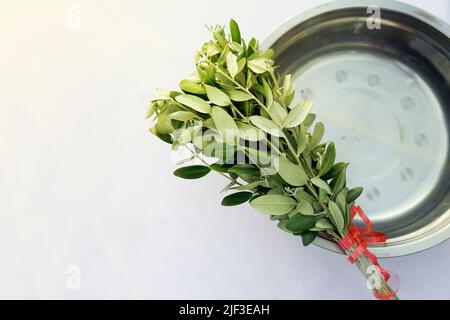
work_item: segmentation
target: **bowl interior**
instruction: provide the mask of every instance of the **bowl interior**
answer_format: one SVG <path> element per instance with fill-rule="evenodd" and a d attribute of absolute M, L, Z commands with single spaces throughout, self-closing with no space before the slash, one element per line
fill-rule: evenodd
<path fill-rule="evenodd" d="M 388 243 L 376 252 L 382 256 L 399 255 L 418 251 L 448 238 L 450 198 L 449 127 L 450 121 L 450 41 L 448 35 L 427 23 L 423 17 L 424 13 L 409 6 L 407 12 L 388 8 L 381 8 L 381 29 L 369 29 L 367 25 L 367 6 L 352 6 L 330 10 L 323 10 L 297 23 L 277 36 L 275 41 L 270 45 L 275 51 L 281 74 L 290 73 L 295 77 L 299 100 L 312 98 L 315 102 L 314 110 L 318 120 L 325 123 L 326 131 L 325 139 L 337 141 L 338 160 L 351 163 L 348 172 L 348 186 L 364 186 L 365 191 L 359 202 L 373 222 L 376 229 L 387 233 Z M 324 238 L 317 243 L 328 248 L 333 248 Z"/>

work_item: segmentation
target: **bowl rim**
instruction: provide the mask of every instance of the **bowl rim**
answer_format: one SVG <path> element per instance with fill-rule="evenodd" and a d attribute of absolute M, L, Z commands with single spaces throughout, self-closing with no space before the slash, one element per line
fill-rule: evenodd
<path fill-rule="evenodd" d="M 324 3 L 300 13 L 287 19 L 272 32 L 261 44 L 261 48 L 270 48 L 280 37 L 299 24 L 318 15 L 328 12 L 342 9 L 355 8 L 367 8 L 370 6 L 379 6 L 380 8 L 398 12 L 409 15 L 431 26 L 443 34 L 450 38 L 450 25 L 443 20 L 424 10 L 415 6 L 401 2 L 392 0 L 338 0 L 332 2 Z M 419 230 L 426 229 L 427 232 L 421 237 L 412 240 L 389 245 L 389 238 L 386 244 L 388 246 L 371 246 L 370 250 L 380 258 L 403 256 L 426 250 L 443 242 L 450 238 L 450 208 L 441 217 Z M 314 244 L 327 250 L 338 253 L 343 253 L 342 249 L 334 242 L 321 237 L 317 237 Z M 443 226 L 436 227 L 441 223 L 447 224 Z"/>

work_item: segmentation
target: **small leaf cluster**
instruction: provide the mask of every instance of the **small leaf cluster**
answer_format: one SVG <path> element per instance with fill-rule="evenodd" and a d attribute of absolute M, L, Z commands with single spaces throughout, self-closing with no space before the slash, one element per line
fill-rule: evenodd
<path fill-rule="evenodd" d="M 310 111 L 314 102 L 307 100 L 292 106 L 295 96 L 295 83 L 290 75 L 280 75 L 274 62 L 274 53 L 272 49 L 260 50 L 258 41 L 254 38 L 247 42 L 243 38 L 236 22 L 231 20 L 228 35 L 223 26 L 208 27 L 212 34 L 212 39 L 202 45 L 195 57 L 195 73 L 179 82 L 179 91 L 160 91 L 151 103 L 148 112 L 148 117 L 154 121 L 151 132 L 174 148 L 185 146 L 190 148 L 194 158 L 199 158 L 205 164 L 179 168 L 173 173 L 179 177 L 189 179 L 201 178 L 213 170 L 230 180 L 224 190 L 235 192 L 223 198 L 222 205 L 233 206 L 249 201 L 252 207 L 278 221 L 279 228 L 292 234 L 301 236 L 305 245 L 311 244 L 319 233 L 339 240 L 346 234 L 350 223 L 349 209 L 362 192 L 362 188 L 349 189 L 346 185 L 346 170 L 349 164 L 336 161 L 336 150 L 334 142 L 322 142 L 325 126 L 320 122 L 315 123 L 316 115 Z M 212 157 L 219 160 L 211 165 L 203 157 Z M 277 170 L 269 170 L 275 161 Z M 260 132 L 252 136 L 247 132 Z"/>

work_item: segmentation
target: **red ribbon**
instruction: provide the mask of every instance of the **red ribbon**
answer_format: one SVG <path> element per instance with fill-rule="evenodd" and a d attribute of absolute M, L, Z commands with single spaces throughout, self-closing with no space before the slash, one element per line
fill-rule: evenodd
<path fill-rule="evenodd" d="M 348 233 L 342 240 L 338 241 L 338 245 L 345 250 L 348 250 L 356 244 L 356 248 L 348 258 L 349 262 L 353 264 L 361 254 L 365 255 L 369 260 L 379 271 L 385 280 L 386 282 L 391 278 L 389 271 L 381 267 L 378 262 L 377 257 L 366 248 L 369 243 L 386 243 L 386 237 L 385 233 L 372 230 L 372 223 L 359 206 L 355 205 L 350 208 L 350 217 L 351 221 Z M 394 296 L 397 291 L 396 289 L 395 293 L 387 294 L 386 295 L 380 294 L 374 291 L 373 293 L 376 298 L 382 300 L 386 300 Z M 368 228 L 358 227 L 353 224 L 353 220 L 357 214 L 363 221 Z"/>

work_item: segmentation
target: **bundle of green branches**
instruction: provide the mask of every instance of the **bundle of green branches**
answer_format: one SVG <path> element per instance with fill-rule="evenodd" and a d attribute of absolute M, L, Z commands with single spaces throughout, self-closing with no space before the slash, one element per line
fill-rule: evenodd
<path fill-rule="evenodd" d="M 182 147 L 187 149 L 193 154 L 188 160 L 199 159 L 203 165 L 191 165 L 180 168 L 173 173 L 177 176 L 188 179 L 201 178 L 213 170 L 230 180 L 225 190 L 234 192 L 223 199 L 222 205 L 229 206 L 238 205 L 249 201 L 252 207 L 278 221 L 279 228 L 296 236 L 301 236 L 304 246 L 311 244 L 318 235 L 340 241 L 347 233 L 351 223 L 350 209 L 364 189 L 359 187 L 350 189 L 346 187 L 346 169 L 349 164 L 341 162 L 335 163 L 336 151 L 334 142 L 322 142 L 325 127 L 320 121 L 314 124 L 316 116 L 310 112 L 313 101 L 303 101 L 296 105 L 292 105 L 295 95 L 294 83 L 291 75 L 281 76 L 274 65 L 274 52 L 270 49 L 261 51 L 257 40 L 253 38 L 247 43 L 242 39 L 237 23 L 231 19 L 229 36 L 222 26 L 209 27 L 214 39 L 203 44 L 195 58 L 196 73 L 178 83 L 181 91 L 160 92 L 149 107 L 148 117 L 155 121 L 150 131 L 175 149 Z M 366 269 L 371 263 L 362 255 L 356 263 L 367 278 Z M 391 292 L 385 282 L 379 292 Z"/>

